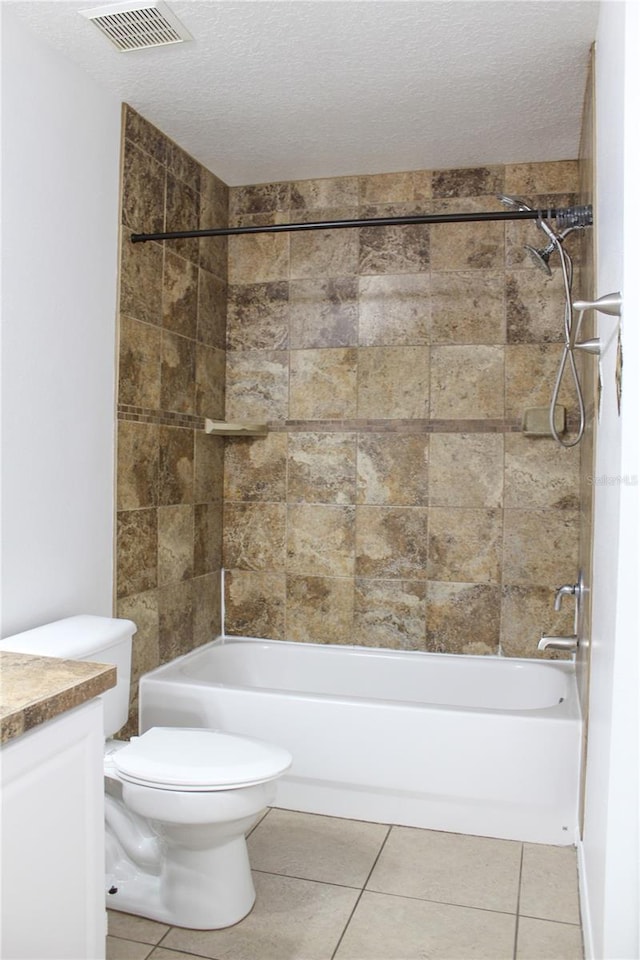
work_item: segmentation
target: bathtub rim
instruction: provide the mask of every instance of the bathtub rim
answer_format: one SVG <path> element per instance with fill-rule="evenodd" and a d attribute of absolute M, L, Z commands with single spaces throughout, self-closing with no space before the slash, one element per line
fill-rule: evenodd
<path fill-rule="evenodd" d="M 536 658 L 508 658 L 497 655 L 483 655 L 443 653 L 415 650 L 400 650 L 351 644 L 340 644 L 277 640 L 244 636 L 232 636 L 221 634 L 216 638 L 142 674 L 139 680 L 140 693 L 144 681 L 167 681 L 166 675 L 179 670 L 185 660 L 193 659 L 217 647 L 228 645 L 253 643 L 269 647 L 284 646 L 298 650 L 305 647 L 321 649 L 328 655 L 337 655 L 344 651 L 366 656 L 392 656 L 401 659 L 413 659 L 417 654 L 422 659 L 488 663 L 495 662 L 510 666 L 533 665 L 538 669 L 557 669 L 566 676 L 569 695 L 563 702 L 542 707 L 525 709 L 444 704 L 436 704 L 429 701 L 402 700 L 318 692 L 311 693 L 291 688 L 266 687 L 243 683 L 234 684 L 204 680 L 181 673 L 179 680 L 189 686 L 245 691 L 253 691 L 272 696 L 289 696 L 307 700 L 328 700 L 337 702 L 384 703 L 386 707 L 442 710 L 471 713 L 510 715 L 525 717 L 543 716 L 548 719 L 569 720 L 582 720 L 577 684 L 575 658 L 559 660 Z"/>

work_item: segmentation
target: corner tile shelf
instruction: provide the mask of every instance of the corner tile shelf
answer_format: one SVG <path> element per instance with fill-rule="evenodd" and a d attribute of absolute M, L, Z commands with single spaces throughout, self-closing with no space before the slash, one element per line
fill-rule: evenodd
<path fill-rule="evenodd" d="M 221 436 L 264 436 L 268 433 L 267 423 L 244 423 L 220 421 L 205 418 L 205 424 L 204 428 L 206 433 Z"/>

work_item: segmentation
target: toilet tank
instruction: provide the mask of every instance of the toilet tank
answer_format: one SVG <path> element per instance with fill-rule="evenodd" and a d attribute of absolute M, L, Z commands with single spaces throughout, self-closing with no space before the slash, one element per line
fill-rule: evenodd
<path fill-rule="evenodd" d="M 53 622 L 4 639 L 0 641 L 0 650 L 27 654 L 97 662 L 116 665 L 117 671 L 117 685 L 103 694 L 105 737 L 113 736 L 128 720 L 132 639 L 137 627 L 131 620 L 85 615 L 79 615 Z"/>

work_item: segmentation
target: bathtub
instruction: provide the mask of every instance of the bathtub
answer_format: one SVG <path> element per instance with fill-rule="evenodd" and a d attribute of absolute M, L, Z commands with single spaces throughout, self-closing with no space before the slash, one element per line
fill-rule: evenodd
<path fill-rule="evenodd" d="M 140 682 L 140 732 L 154 725 L 210 727 L 261 738 L 286 747 L 295 758 L 289 773 L 279 782 L 275 805 L 283 808 L 356 819 L 535 842 L 572 845 L 577 839 L 579 766 L 581 725 L 573 663 L 435 654 L 245 638 L 221 638 L 143 676 Z"/>

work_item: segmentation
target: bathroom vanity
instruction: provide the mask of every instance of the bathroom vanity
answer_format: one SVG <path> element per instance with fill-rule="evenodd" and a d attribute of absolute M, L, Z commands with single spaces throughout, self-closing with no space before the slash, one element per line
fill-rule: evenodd
<path fill-rule="evenodd" d="M 2 841 L 1 892 L 2 925 L 0 955 L 11 960 L 98 960 L 105 956 L 103 777 L 103 706 L 99 695 L 116 684 L 116 672 L 113 666 L 0 651 L 1 713 L 1 823 Z"/>

